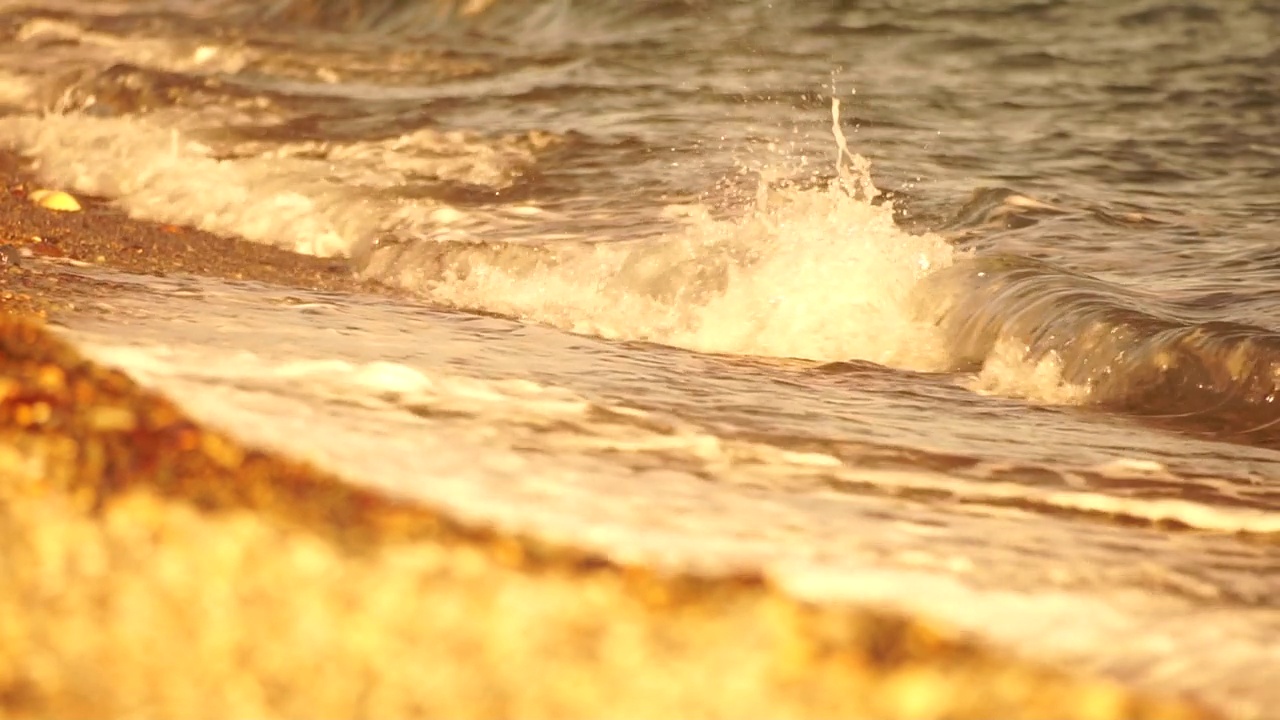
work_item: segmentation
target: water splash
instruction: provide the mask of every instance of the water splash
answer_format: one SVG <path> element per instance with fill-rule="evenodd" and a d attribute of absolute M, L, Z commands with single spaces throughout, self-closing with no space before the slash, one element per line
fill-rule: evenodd
<path fill-rule="evenodd" d="M 706 207 L 686 208 L 683 227 L 658 239 L 635 242 L 528 244 L 425 241 L 390 243 L 372 249 L 361 259 L 366 276 L 401 284 L 448 305 L 511 315 L 603 337 L 661 342 L 708 352 L 830 360 L 858 359 L 925 370 L 939 364 L 940 350 L 929 335 L 927 324 L 915 321 L 906 302 L 912 287 L 925 273 L 950 263 L 952 248 L 939 235 L 912 235 L 895 224 L 892 202 L 879 203 L 868 159 L 850 152 L 839 124 L 839 102 L 833 101 L 833 133 L 839 152 L 836 177 L 823 187 L 805 190 L 787 182 L 770 183 L 763 176 L 754 203 L 732 219 L 716 219 Z"/>

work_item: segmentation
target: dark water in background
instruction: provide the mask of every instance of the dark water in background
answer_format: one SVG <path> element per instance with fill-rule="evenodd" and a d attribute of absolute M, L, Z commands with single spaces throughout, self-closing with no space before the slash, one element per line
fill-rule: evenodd
<path fill-rule="evenodd" d="M 1274 711 L 1280 663 L 1280 357 L 1277 226 L 1280 209 L 1280 11 L 1274 3 L 934 2 L 291 2 L 3 2 L 0 139 L 38 159 L 49 182 L 114 198 L 138 216 L 188 223 L 310 253 L 348 255 L 359 273 L 415 289 L 423 303 L 293 293 L 191 278 L 114 278 L 137 287 L 110 306 L 129 334 L 87 318 L 70 329 L 89 347 L 259 441 L 320 460 L 358 480 L 618 553 L 710 568 L 743 562 L 766 566 L 797 593 L 898 604 L 974 628 L 1015 647 L 1160 688 L 1193 691 L 1244 716 Z"/>

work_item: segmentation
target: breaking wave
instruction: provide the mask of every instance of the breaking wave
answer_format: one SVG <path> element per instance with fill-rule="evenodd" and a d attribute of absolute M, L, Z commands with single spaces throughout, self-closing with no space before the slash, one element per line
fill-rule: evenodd
<path fill-rule="evenodd" d="M 943 334 L 950 370 L 979 371 L 1000 347 L 1017 347 L 1024 364 L 1052 363 L 1065 383 L 1081 388 L 1084 401 L 1107 409 L 1253 443 L 1276 445 L 1280 438 L 1280 335 L 1263 328 L 1225 321 L 1197 322 L 1183 319 L 1150 297 L 1131 289 L 1024 257 L 995 254 L 969 257 L 929 276 L 913 290 L 920 316 L 929 318 Z"/>

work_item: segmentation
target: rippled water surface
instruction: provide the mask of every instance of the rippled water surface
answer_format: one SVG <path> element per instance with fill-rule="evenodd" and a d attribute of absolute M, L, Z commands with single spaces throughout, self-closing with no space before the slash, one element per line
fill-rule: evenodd
<path fill-rule="evenodd" d="M 353 480 L 629 558 L 709 571 L 762 566 L 792 592 L 823 599 L 884 602 L 945 619 L 1037 656 L 1200 697 L 1242 716 L 1266 715 L 1280 700 L 1280 356 L 1277 225 L 1280 215 L 1280 14 L 1271 3 L 1053 2 L 642 2 L 351 0 L 0 3 L 0 140 L 34 159 L 47 183 L 110 198 L 138 217 L 188 224 L 305 253 L 349 258 L 353 272 L 410 291 L 413 300 L 317 293 L 183 276 L 141 278 L 85 266 L 50 269 L 108 280 L 119 288 L 66 328 L 89 352 L 173 393 L 197 414 L 255 441 L 317 460 Z"/>

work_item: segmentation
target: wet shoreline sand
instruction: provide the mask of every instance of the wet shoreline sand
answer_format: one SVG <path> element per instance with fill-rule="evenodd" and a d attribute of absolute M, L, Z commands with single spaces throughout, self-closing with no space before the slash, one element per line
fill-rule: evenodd
<path fill-rule="evenodd" d="M 231 280 L 247 280 L 312 290 L 350 292 L 373 291 L 390 293 L 394 290 L 356 279 L 342 258 L 325 259 L 300 255 L 266 245 L 224 237 L 193 228 L 135 220 L 103 199 L 79 197 L 81 212 L 59 212 L 42 208 L 30 200 L 31 192 L 44 187 L 32 173 L 29 162 L 9 150 L 0 150 L 0 245 L 37 256 L 93 263 L 132 273 L 145 274 L 187 273 Z M 75 280 L 57 272 L 42 272 L 36 263 L 18 260 L 16 272 L 9 262 L 0 267 L 0 290 L 5 312 L 25 311 L 38 313 L 74 309 L 67 307 L 73 295 L 102 291 L 87 285 L 60 293 L 59 284 Z"/>
<path fill-rule="evenodd" d="M 86 359 L 46 327 L 113 290 L 51 269 L 46 262 L 20 259 L 0 272 L 0 511 L 0 717 L 749 717 L 940 717 L 1183 718 L 1213 716 L 1191 702 L 1145 696 L 1110 680 L 1078 677 L 1015 658 L 928 622 L 881 610 L 814 606 L 788 599 L 758 576 L 670 577 L 559 546 L 461 523 L 422 505 L 393 501 L 302 463 L 251 448 L 191 421 L 174 402 Z M 61 214 L 35 206 L 27 198 L 34 185 L 19 159 L 3 155 L 3 243 L 47 255 L 143 273 L 184 272 L 333 292 L 379 290 L 354 279 L 339 261 L 318 260 L 182 228 L 132 221 L 106 203 L 82 198 L 84 212 Z"/>

